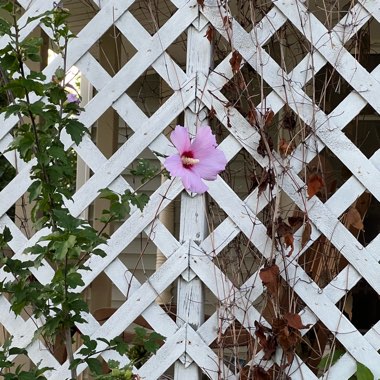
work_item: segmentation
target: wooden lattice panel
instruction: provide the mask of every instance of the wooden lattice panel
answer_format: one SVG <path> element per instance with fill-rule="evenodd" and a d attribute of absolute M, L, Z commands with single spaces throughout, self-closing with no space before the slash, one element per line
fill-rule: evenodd
<path fill-rule="evenodd" d="M 196 379 L 197 366 L 212 379 L 234 379 L 239 377 L 234 368 L 225 364 L 210 347 L 220 333 L 237 320 L 254 336 L 255 320 L 269 326 L 254 303 L 265 292 L 256 270 L 239 288 L 216 264 L 218 256 L 239 233 L 243 233 L 264 259 L 275 256 L 283 280 L 305 304 L 300 313 L 303 322 L 310 330 L 319 320 L 335 337 L 347 352 L 328 370 L 330 379 L 348 379 L 356 371 L 356 361 L 371 369 L 376 378 L 380 378 L 380 320 L 363 336 L 336 305 L 363 278 L 380 295 L 379 238 L 363 247 L 341 221 L 342 214 L 366 191 L 380 202 L 379 157 L 377 151 L 369 160 L 342 130 L 369 104 L 379 115 L 380 111 L 380 75 L 378 67 L 369 73 L 344 46 L 371 18 L 380 22 L 380 10 L 377 0 L 359 0 L 330 31 L 307 8 L 303 0 L 276 0 L 260 21 L 248 32 L 233 16 L 225 3 L 217 0 L 171 0 L 178 10 L 152 37 L 129 10 L 134 0 L 93 0 L 99 10 L 68 47 L 68 68 L 75 65 L 97 91 L 80 116 L 80 121 L 89 129 L 111 106 L 135 133 L 108 160 L 87 135 L 78 147 L 63 133 L 62 140 L 67 148 L 71 147 L 94 173 L 66 205 L 73 216 L 80 216 L 98 197 L 99 190 L 108 187 L 120 193 L 133 187 L 122 177 L 123 171 L 148 148 L 165 156 L 176 152 L 163 131 L 184 113 L 187 128 L 203 122 L 211 109 L 221 124 L 225 126 L 224 139 L 219 145 L 230 162 L 243 148 L 263 168 L 272 164 L 278 178 L 272 194 L 285 193 L 298 208 L 307 214 L 312 227 L 311 239 L 302 245 L 302 230 L 295 234 L 294 253 L 288 258 L 273 245 L 259 214 L 268 206 L 268 197 L 256 187 L 243 201 L 222 177 L 208 184 L 210 197 L 226 215 L 225 219 L 207 234 L 197 218 L 205 209 L 203 196 L 193 197 L 184 192 L 180 179 L 168 179 L 155 191 L 143 212 L 136 210 L 112 235 L 104 249 L 106 258 L 92 257 L 87 263 L 91 270 L 82 273 L 85 284 L 78 292 L 87 288 L 102 271 L 127 299 L 101 327 L 91 314 L 85 315 L 88 323 L 78 326 L 78 330 L 94 339 L 117 337 L 141 314 L 155 330 L 166 337 L 165 343 L 152 358 L 137 371 L 143 379 L 156 380 L 175 362 L 178 379 Z M 235 49 L 243 57 L 242 65 L 251 67 L 271 89 L 256 107 L 259 111 L 271 108 L 277 116 L 286 104 L 313 132 L 285 159 L 274 151 L 271 158 L 258 154 L 260 135 L 221 90 L 234 77 L 230 62 Z M 68 361 L 61 366 L 41 341 L 33 340 L 35 321 L 14 316 L 9 310 L 9 301 L 2 295 L 0 301 L 0 322 L 11 335 L 16 346 L 26 348 L 32 361 L 55 369 L 49 372 L 49 379 L 63 380 L 70 377 Z M 27 190 L 31 183 L 29 172 L 33 162 L 25 164 L 12 152 L 5 155 L 17 170 L 17 175 L 0 194 L 0 228 L 8 226 L 14 236 L 9 245 L 17 257 L 24 258 L 23 251 L 49 232 L 43 229 L 28 240 L 6 213 Z M 308 200 L 303 170 L 326 146 L 350 172 L 349 177 L 325 203 L 315 196 Z M 323 234 L 349 263 L 322 290 L 300 263 L 301 256 Z M 136 280 L 133 271 L 120 261 L 121 252 L 144 231 L 168 260 L 143 284 Z M 112 78 L 88 51 L 113 24 L 138 51 Z M 146 116 L 125 92 L 150 66 L 175 93 L 150 117 Z M 352 92 L 328 115 L 308 94 L 305 87 L 329 63 L 352 88 Z M 308 43 L 308 54 L 287 74 L 263 46 L 289 22 Z M 200 291 L 200 281 L 220 303 L 220 308 L 205 321 L 195 313 L 202 313 L 202 308 L 186 307 L 188 287 Z M 158 295 L 181 277 L 187 284 L 178 298 L 181 320 L 177 325 L 155 301 Z M 175 238 L 157 217 L 181 192 L 180 239 Z M 210 26 L 231 46 L 229 54 L 210 71 L 210 44 L 205 35 Z M 166 51 L 183 32 L 187 33 L 187 67 L 184 71 Z M 21 0 L 25 13 L 20 20 L 21 26 L 27 18 L 52 8 L 55 2 L 48 0 Z M 293 379 L 318 379 L 317 375 L 297 355 L 286 372 Z M 11 131 L 18 118 L 0 119 L 0 151 L 5 151 L 12 140 Z M 47 262 L 32 272 L 39 282 L 48 283 L 55 273 Z M 57 57 L 44 71 L 49 79 L 62 62 Z M 128 359 L 106 350 L 102 357 L 126 363 Z M 23 39 L 38 26 L 35 20 L 22 30 Z M 276 355 L 265 367 L 280 363 L 282 355 Z M 259 352 L 251 361 L 262 365 L 263 352 Z M 10 276 L 2 270 L 0 280 Z M 77 372 L 82 372 L 86 366 L 80 365 Z M 98 350 L 106 347 L 100 342 Z"/>

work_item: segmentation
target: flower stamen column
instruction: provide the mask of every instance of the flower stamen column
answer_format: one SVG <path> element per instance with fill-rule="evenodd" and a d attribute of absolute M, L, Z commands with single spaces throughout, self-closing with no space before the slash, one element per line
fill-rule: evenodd
<path fill-rule="evenodd" d="M 199 278 L 194 273 L 190 268 L 182 274 L 178 281 L 177 300 L 177 324 L 180 326 L 187 325 L 195 330 L 204 322 L 204 302 L 203 287 Z M 207 229 L 205 209 L 205 194 L 191 195 L 184 191 L 181 198 L 180 237 L 181 242 L 189 241 L 189 258 L 194 255 L 202 254 L 193 247 L 204 239 Z M 212 47 L 209 40 L 205 36 L 208 26 L 201 14 L 188 30 L 187 45 L 187 73 L 190 77 L 195 74 L 200 73 L 208 75 L 211 64 Z M 207 112 L 203 108 L 198 100 L 195 100 L 185 112 L 185 126 L 194 137 L 198 127 L 202 125 L 207 125 Z M 175 380 L 187 380 L 185 379 L 197 380 L 201 380 L 201 372 L 197 365 L 194 363 L 186 352 L 181 359 L 183 359 L 175 364 Z M 192 343 L 187 341 L 187 344 Z"/>

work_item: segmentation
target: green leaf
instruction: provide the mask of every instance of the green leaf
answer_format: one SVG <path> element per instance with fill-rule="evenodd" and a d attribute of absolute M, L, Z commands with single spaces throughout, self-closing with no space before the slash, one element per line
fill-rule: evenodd
<path fill-rule="evenodd" d="M 108 361 L 108 365 L 110 369 L 116 369 L 120 367 L 120 362 L 115 360 L 112 360 L 112 359 Z"/>
<path fill-rule="evenodd" d="M 136 194 L 132 196 L 131 197 L 130 199 L 132 204 L 136 206 L 142 211 L 146 205 L 149 201 L 149 196 L 143 193 L 143 194 L 138 195 Z"/>
<path fill-rule="evenodd" d="M 40 54 L 34 53 L 28 53 L 27 56 L 31 61 L 35 62 L 39 62 L 41 61 L 41 57 Z"/>
<path fill-rule="evenodd" d="M 98 196 L 102 199 L 107 199 L 111 201 L 119 201 L 119 194 L 118 194 L 107 188 L 99 190 L 100 195 Z"/>
<path fill-rule="evenodd" d="M 68 230 L 68 231 L 72 231 L 74 230 L 81 225 L 82 221 L 79 219 L 75 218 L 71 215 L 69 214 L 68 210 L 64 209 L 60 209 L 62 210 L 53 210 L 53 212 L 56 217 L 59 224 L 62 228 Z"/>
<path fill-rule="evenodd" d="M 98 359 L 94 358 L 89 358 L 85 360 L 89 367 L 90 371 L 94 374 L 98 375 L 102 374 L 102 365 Z"/>
<path fill-rule="evenodd" d="M 29 201 L 30 203 L 36 199 L 37 199 L 40 194 L 41 194 L 42 188 L 42 184 L 40 180 L 37 180 L 32 183 L 28 189 L 29 195 Z"/>
<path fill-rule="evenodd" d="M 6 226 L 5 226 L 2 233 L 4 242 L 7 243 L 11 241 L 12 239 L 12 235 L 9 228 Z"/>
<path fill-rule="evenodd" d="M 141 177 L 141 182 L 143 183 L 154 177 L 158 171 L 157 167 L 152 167 L 150 162 L 146 159 L 139 159 L 136 168 L 130 170 L 131 174 L 135 176 Z"/>
<path fill-rule="evenodd" d="M 323 357 L 317 366 L 318 369 L 324 369 L 328 366 L 330 366 L 336 363 L 339 359 L 339 358 L 345 354 L 345 351 L 341 349 L 338 348 L 337 350 L 336 348 L 332 356 L 331 357 L 331 353 Z"/>
<path fill-rule="evenodd" d="M 10 32 L 10 28 L 11 29 L 10 25 L 7 21 L 2 18 L 0 18 L 0 36 L 11 33 Z"/>
<path fill-rule="evenodd" d="M 92 254 L 97 256 L 104 257 L 106 256 L 106 252 L 105 254 L 104 250 L 98 248 L 98 249 L 93 250 L 92 253 Z"/>
<path fill-rule="evenodd" d="M 41 101 L 37 101 L 33 103 L 31 103 L 29 108 L 32 113 L 36 115 L 43 116 L 44 116 L 45 112 L 44 109 L 45 103 Z"/>
<path fill-rule="evenodd" d="M 71 137 L 75 144 L 79 145 L 82 140 L 83 135 L 87 132 L 88 132 L 87 128 L 85 128 L 83 124 L 76 120 L 70 120 L 68 124 L 66 126 L 66 130 L 67 132 Z"/>
<path fill-rule="evenodd" d="M 27 351 L 24 349 L 16 347 L 11 347 L 9 350 L 9 355 L 14 355 L 27 354 Z"/>
<path fill-rule="evenodd" d="M 62 81 L 65 77 L 65 72 L 62 68 L 58 68 L 55 72 L 55 75 L 58 81 Z"/>
<path fill-rule="evenodd" d="M 84 284 L 81 274 L 76 272 L 74 272 L 68 274 L 66 279 L 67 281 L 67 285 L 72 289 L 74 289 L 79 286 L 83 286 Z"/>
<path fill-rule="evenodd" d="M 1 64 L 4 70 L 8 70 L 12 72 L 14 72 L 18 69 L 19 65 L 19 62 L 17 58 L 14 54 L 10 53 L 12 54 L 7 54 L 2 56 L 1 59 Z"/>
<path fill-rule="evenodd" d="M 115 202 L 117 203 L 112 203 L 110 209 L 111 214 L 115 216 L 118 220 L 121 220 L 125 218 L 130 211 L 130 207 L 128 203 L 121 203 Z"/>
<path fill-rule="evenodd" d="M 12 13 L 14 8 L 14 7 L 12 2 L 6 0 L 2 0 L 0 3 L 0 8 L 5 10 L 10 13 Z"/>
<path fill-rule="evenodd" d="M 355 374 L 357 378 L 357 380 L 374 380 L 374 376 L 370 369 L 363 364 L 359 362 L 357 362 L 357 370 Z"/>
<path fill-rule="evenodd" d="M 36 380 L 35 376 L 33 372 L 23 372 L 25 371 L 21 372 L 18 376 L 18 379 L 21 380 Z"/>
<path fill-rule="evenodd" d="M 23 108 L 21 105 L 17 104 L 11 104 L 13 105 L 8 105 L 8 106 L 2 109 L 2 114 L 4 111 L 5 115 L 5 118 L 7 118 L 12 115 L 17 114 L 21 112 Z"/>
<path fill-rule="evenodd" d="M 66 100 L 66 94 L 64 90 L 61 86 L 57 85 L 53 87 L 52 87 L 49 92 L 49 99 L 52 103 L 57 105 Z"/>
<path fill-rule="evenodd" d="M 76 237 L 74 235 L 70 235 L 66 241 L 60 242 L 56 242 L 52 245 L 55 249 L 55 259 L 57 260 L 61 260 L 65 259 L 69 249 L 73 247 L 76 241 Z"/>

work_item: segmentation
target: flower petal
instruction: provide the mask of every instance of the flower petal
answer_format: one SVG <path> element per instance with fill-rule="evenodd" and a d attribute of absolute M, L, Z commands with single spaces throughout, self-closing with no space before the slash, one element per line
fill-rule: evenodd
<path fill-rule="evenodd" d="M 180 155 L 187 151 L 191 149 L 190 139 L 189 135 L 188 130 L 184 127 L 177 125 L 174 131 L 171 133 L 170 138 L 174 145 L 177 149 L 180 154 Z"/>
<path fill-rule="evenodd" d="M 207 191 L 209 189 L 206 185 L 196 173 L 189 169 L 186 169 L 186 173 L 181 177 L 183 185 L 184 185 L 185 189 L 189 190 L 189 191 L 201 194 Z"/>
<path fill-rule="evenodd" d="M 195 158 L 200 159 L 208 156 L 211 150 L 215 149 L 217 145 L 215 137 L 212 133 L 210 126 L 204 126 L 199 128 L 198 128 L 196 136 L 194 140 L 191 145 L 191 150 L 193 153 Z"/>
<path fill-rule="evenodd" d="M 165 167 L 169 172 L 171 176 L 177 176 L 182 177 L 184 174 L 186 170 L 183 165 L 181 158 L 179 154 L 177 154 L 169 157 L 165 159 L 164 164 Z"/>
<path fill-rule="evenodd" d="M 227 163 L 227 159 L 222 151 L 216 148 L 211 148 L 207 157 L 201 158 L 199 162 L 192 167 L 192 171 L 199 175 L 202 178 L 208 180 L 215 180 L 218 174 L 225 169 Z"/>

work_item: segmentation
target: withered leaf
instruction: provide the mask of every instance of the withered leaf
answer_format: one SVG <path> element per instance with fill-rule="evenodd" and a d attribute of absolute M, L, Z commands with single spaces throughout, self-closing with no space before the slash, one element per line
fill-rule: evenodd
<path fill-rule="evenodd" d="M 281 139 L 279 143 L 278 149 L 279 151 L 282 156 L 286 156 L 290 155 L 293 151 L 294 150 L 294 146 L 292 143 L 288 142 L 284 139 Z"/>
<path fill-rule="evenodd" d="M 301 239 L 301 247 L 304 248 L 305 246 L 309 241 L 311 236 L 312 228 L 310 222 L 307 220 L 305 223 L 305 224 Z"/>
<path fill-rule="evenodd" d="M 267 328 L 260 323 L 256 321 L 255 322 L 255 328 L 256 326 L 255 335 L 257 336 L 259 344 L 263 350 L 264 354 L 263 358 L 264 360 L 268 360 L 272 357 L 276 350 L 277 345 L 275 337 L 271 334 L 271 330 Z M 265 332 L 269 334 L 265 336 Z"/>
<path fill-rule="evenodd" d="M 283 318 L 274 318 L 272 322 L 272 329 L 275 336 L 277 336 L 282 330 L 286 329 L 288 325 L 286 320 Z"/>
<path fill-rule="evenodd" d="M 294 114 L 291 110 L 287 109 L 282 123 L 282 127 L 289 130 L 294 130 L 296 126 L 296 120 L 294 116 Z"/>
<path fill-rule="evenodd" d="M 346 221 L 349 227 L 350 226 L 351 226 L 359 230 L 363 230 L 364 226 L 362 219 L 362 218 L 359 212 L 355 207 L 352 207 L 347 211 L 346 216 Z"/>
<path fill-rule="evenodd" d="M 262 133 L 261 136 L 258 147 L 257 146 L 257 151 L 262 157 L 266 157 L 264 156 L 268 155 L 267 147 L 265 141 L 265 139 L 267 143 L 270 150 L 271 151 L 273 151 L 273 148 L 274 146 L 272 138 L 265 132 L 260 132 Z"/>
<path fill-rule="evenodd" d="M 304 329 L 308 328 L 308 326 L 303 325 L 300 315 L 296 313 L 285 313 L 284 315 L 284 319 L 287 321 L 288 325 L 289 326 L 297 330 Z"/>
<path fill-rule="evenodd" d="M 224 27 L 228 27 L 228 29 L 231 25 L 231 18 L 228 16 L 224 16 L 223 19 L 223 25 Z"/>
<path fill-rule="evenodd" d="M 292 217 L 288 217 L 288 221 L 289 225 L 293 228 L 293 231 L 295 231 L 302 226 L 302 225 L 304 221 L 304 217 L 298 216 L 290 216 Z"/>
<path fill-rule="evenodd" d="M 264 286 L 266 286 L 268 292 L 273 295 L 276 295 L 278 289 L 279 283 L 279 277 L 280 271 L 277 265 L 276 264 L 272 264 L 272 265 L 262 268 L 259 273 L 259 276 Z"/>
<path fill-rule="evenodd" d="M 232 125 L 230 120 L 230 116 L 228 114 L 227 116 L 227 126 L 228 128 L 232 128 Z"/>
<path fill-rule="evenodd" d="M 205 36 L 210 42 L 211 44 L 212 42 L 214 37 L 214 33 L 215 29 L 210 25 L 207 30 Z"/>
<path fill-rule="evenodd" d="M 204 0 L 197 0 L 198 6 L 199 4 L 203 11 L 204 7 Z"/>
<path fill-rule="evenodd" d="M 274 113 L 272 109 L 267 109 L 264 116 L 264 125 L 265 127 L 269 127 L 272 123 L 274 117 Z"/>
<path fill-rule="evenodd" d="M 268 169 L 264 168 L 262 174 L 262 175 L 258 188 L 258 195 L 261 195 L 266 189 L 269 184 L 270 190 L 273 190 L 275 184 L 275 178 L 274 173 L 272 169 L 266 170 Z"/>
<path fill-rule="evenodd" d="M 242 55 L 236 50 L 234 50 L 231 58 L 229 61 L 230 64 L 233 72 L 234 73 L 238 72 L 240 69 L 241 64 L 242 60 Z"/>
<path fill-rule="evenodd" d="M 319 192 L 325 185 L 323 178 L 318 174 L 313 174 L 309 176 L 307 183 L 307 190 L 309 200 L 311 198 Z"/>
<path fill-rule="evenodd" d="M 253 369 L 253 375 L 252 380 L 270 380 L 271 378 L 271 377 L 267 371 L 266 371 L 261 367 L 256 365 Z"/>
<path fill-rule="evenodd" d="M 257 111 L 254 109 L 249 109 L 247 116 L 247 118 L 249 122 L 252 126 L 256 126 L 257 122 Z"/>
<path fill-rule="evenodd" d="M 283 221 L 281 217 L 279 217 L 276 224 L 277 224 L 276 231 L 278 236 L 280 237 L 284 237 L 287 235 L 288 235 L 292 234 L 293 230 L 292 229 L 288 224 Z"/>
<path fill-rule="evenodd" d="M 272 325 L 273 332 L 276 338 L 278 343 L 283 350 L 285 354 L 287 359 L 287 363 L 290 364 L 293 360 L 296 347 L 301 341 L 301 335 L 298 329 L 291 326 L 291 324 L 298 326 L 299 322 L 303 327 L 302 322 L 297 321 L 297 317 L 293 316 L 293 313 L 288 313 L 282 318 L 277 318 L 273 320 Z M 289 325 L 288 319 L 292 322 Z"/>
<path fill-rule="evenodd" d="M 286 329 L 281 330 L 277 337 L 277 341 L 278 343 L 284 351 L 285 354 L 287 359 L 287 363 L 290 365 L 293 361 L 296 347 L 301 341 L 301 335 L 299 331 L 300 330 L 284 328 Z"/>
<path fill-rule="evenodd" d="M 213 120 L 215 118 L 216 114 L 216 109 L 215 111 L 214 107 L 211 107 L 210 111 L 209 109 L 208 118 L 209 120 Z"/>
<path fill-rule="evenodd" d="M 287 257 L 290 257 L 292 254 L 294 250 L 294 238 L 293 234 L 287 234 L 284 236 L 284 240 L 286 247 L 287 248 L 291 248 L 287 255 Z"/>

